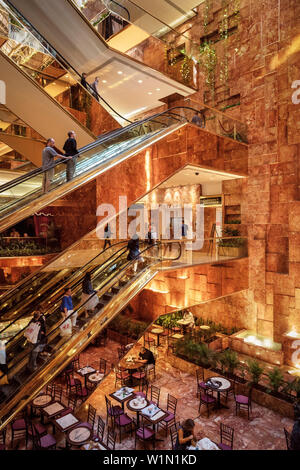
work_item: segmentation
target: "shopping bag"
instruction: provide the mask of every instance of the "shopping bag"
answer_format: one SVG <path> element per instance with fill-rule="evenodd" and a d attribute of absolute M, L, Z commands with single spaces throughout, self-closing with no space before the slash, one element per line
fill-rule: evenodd
<path fill-rule="evenodd" d="M 37 343 L 37 341 L 41 325 L 39 324 L 41 323 L 33 322 L 29 324 L 24 333 L 24 335 L 30 343 L 35 344 Z"/>
<path fill-rule="evenodd" d="M 60 327 L 60 332 L 61 336 L 70 336 L 72 333 L 72 323 L 70 319 L 68 319 L 64 321 L 64 322 Z"/>
<path fill-rule="evenodd" d="M 0 340 L 0 364 L 6 364 L 6 350 L 5 343 L 4 341 Z"/>

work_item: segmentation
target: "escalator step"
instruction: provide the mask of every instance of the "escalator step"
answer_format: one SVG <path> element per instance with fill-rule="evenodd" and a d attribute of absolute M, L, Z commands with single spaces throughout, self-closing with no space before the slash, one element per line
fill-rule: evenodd
<path fill-rule="evenodd" d="M 105 295 L 104 293 L 103 300 L 108 301 L 110 301 L 114 296 L 114 294 L 112 293 L 106 293 Z"/>
<path fill-rule="evenodd" d="M 121 288 L 121 286 L 114 286 L 113 288 L 112 286 L 112 291 L 114 294 L 118 294 Z"/>

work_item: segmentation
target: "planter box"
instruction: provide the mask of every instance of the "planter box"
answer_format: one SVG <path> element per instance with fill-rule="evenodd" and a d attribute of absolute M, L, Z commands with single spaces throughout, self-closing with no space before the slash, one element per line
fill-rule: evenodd
<path fill-rule="evenodd" d="M 225 256 L 229 257 L 236 258 L 247 256 L 247 246 L 245 245 L 237 247 L 222 246 L 218 246 L 218 256 Z"/>
<path fill-rule="evenodd" d="M 252 401 L 273 411 L 279 413 L 284 416 L 289 418 L 294 419 L 294 411 L 293 404 L 279 398 L 273 396 L 260 390 L 253 388 L 252 393 Z M 168 356 L 169 363 L 174 367 L 186 373 L 196 376 L 196 370 L 202 369 L 202 367 L 185 360 L 172 354 Z M 243 394 L 248 394 L 248 384 L 239 383 L 237 385 L 238 389 L 238 393 Z M 217 373 L 213 370 L 204 368 L 204 374 L 205 380 L 211 377 L 222 374 Z"/>
<path fill-rule="evenodd" d="M 229 337 L 229 347 L 233 350 L 237 352 L 260 360 L 277 366 L 283 365 L 284 361 L 284 353 L 282 350 L 276 351 L 260 346 L 245 342 L 243 337 L 239 337 L 237 336 L 246 331 L 247 330 L 242 330 L 234 334 Z"/>
<path fill-rule="evenodd" d="M 229 337 L 221 333 L 216 333 L 215 335 L 217 338 L 213 341 L 211 343 L 207 343 L 208 348 L 214 351 L 221 351 L 224 349 L 228 348 L 229 342 Z"/>

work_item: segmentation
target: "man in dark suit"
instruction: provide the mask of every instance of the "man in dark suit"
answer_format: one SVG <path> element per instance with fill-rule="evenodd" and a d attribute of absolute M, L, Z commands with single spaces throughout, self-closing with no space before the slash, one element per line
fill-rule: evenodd
<path fill-rule="evenodd" d="M 71 181 L 73 179 L 76 167 L 76 163 L 78 152 L 77 148 L 76 135 L 74 131 L 70 131 L 69 133 L 68 131 L 68 138 L 65 143 L 63 149 L 65 153 L 66 156 L 71 156 L 72 158 L 67 163 L 66 175 L 67 181 Z"/>

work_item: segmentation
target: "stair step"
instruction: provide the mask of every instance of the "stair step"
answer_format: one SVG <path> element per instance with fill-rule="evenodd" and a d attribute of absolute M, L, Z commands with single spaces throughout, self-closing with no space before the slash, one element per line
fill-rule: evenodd
<path fill-rule="evenodd" d="M 113 288 L 112 286 L 112 291 L 114 294 L 118 294 L 121 288 L 121 286 L 114 286 Z"/>
<path fill-rule="evenodd" d="M 122 287 L 127 285 L 128 281 L 129 280 L 122 280 L 122 278 L 119 282 L 119 285 L 122 286 Z"/>
<path fill-rule="evenodd" d="M 114 297 L 114 293 L 108 293 L 104 294 L 102 298 L 103 298 L 103 300 L 109 301 Z"/>

